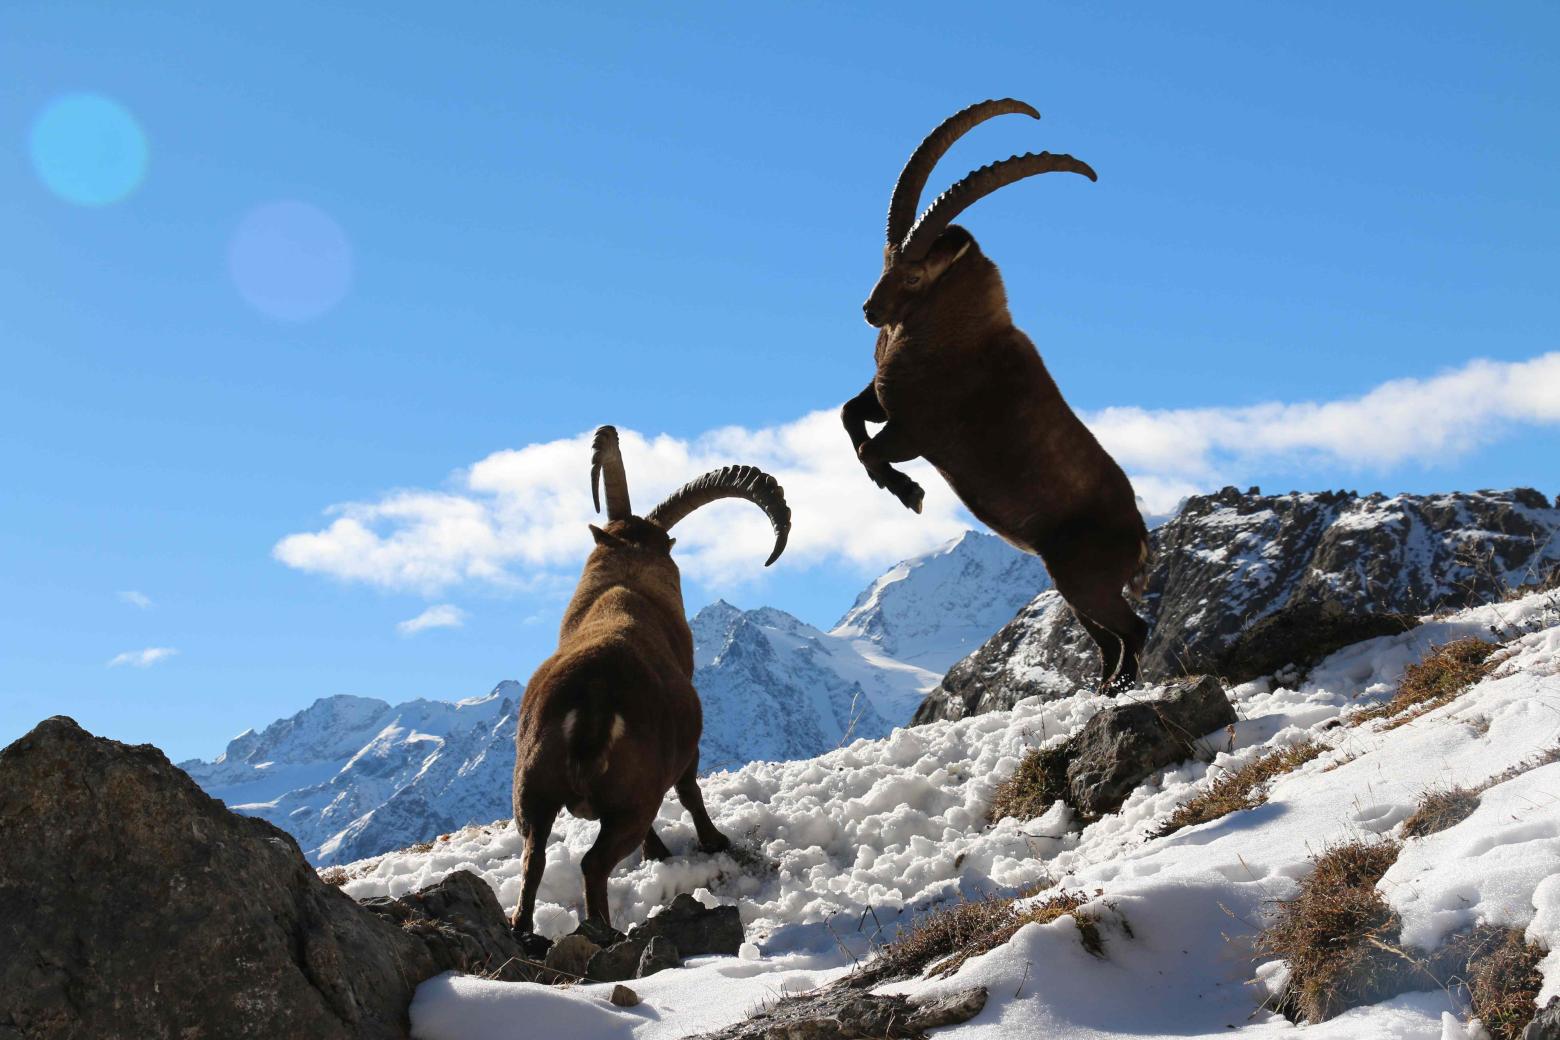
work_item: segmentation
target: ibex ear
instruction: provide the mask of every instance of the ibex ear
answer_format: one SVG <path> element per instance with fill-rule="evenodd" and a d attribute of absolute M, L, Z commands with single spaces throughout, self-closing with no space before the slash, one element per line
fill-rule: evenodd
<path fill-rule="evenodd" d="M 674 547 L 677 543 L 677 538 L 670 538 L 668 542 L 668 550 Z"/>
<path fill-rule="evenodd" d="M 613 546 L 622 545 L 622 540 L 593 524 L 588 525 L 594 540 L 597 545 L 608 546 Z"/>
<path fill-rule="evenodd" d="M 937 279 L 967 253 L 974 241 L 966 234 L 961 234 L 955 238 L 950 235 L 945 235 L 945 239 L 938 242 L 932 253 L 928 257 L 925 264 L 931 279 Z"/>

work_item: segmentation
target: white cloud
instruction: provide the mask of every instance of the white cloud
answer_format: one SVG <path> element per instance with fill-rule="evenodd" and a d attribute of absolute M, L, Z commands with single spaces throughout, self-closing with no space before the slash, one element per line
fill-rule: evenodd
<path fill-rule="evenodd" d="M 402 636 L 410 636 L 426 629 L 459 627 L 463 625 L 467 614 L 459 608 L 450 604 L 440 604 L 429 607 L 416 617 L 399 622 L 396 627 Z"/>
<path fill-rule="evenodd" d="M 141 592 L 134 590 L 127 590 L 118 592 L 118 598 L 124 602 L 140 609 L 148 609 L 153 605 L 151 599 Z"/>
<path fill-rule="evenodd" d="M 177 649 L 164 647 L 149 647 L 144 649 L 120 653 L 109 660 L 105 666 L 110 667 L 130 666 L 140 668 L 146 668 L 178 653 Z"/>
<path fill-rule="evenodd" d="M 1240 480 L 1260 468 L 1303 468 L 1320 473 L 1453 459 L 1500 436 L 1516 424 L 1560 423 L 1560 352 L 1519 363 L 1478 361 L 1432 378 L 1392 380 L 1359 397 L 1329 402 L 1270 403 L 1243 407 L 1157 410 L 1112 407 L 1084 418 L 1129 473 L 1149 512 L 1166 512 L 1183 496 Z M 592 543 L 585 525 L 593 519 L 588 486 L 589 431 L 572 437 L 494 453 L 455 475 L 448 490 L 399 489 L 375 501 L 332 506 L 330 523 L 320 530 L 287 535 L 272 550 L 277 559 L 294 568 L 385 588 L 430 593 L 471 582 L 513 587 L 568 589 Z M 780 480 L 794 512 L 789 549 L 776 566 L 842 565 L 864 574 L 940 544 L 974 523 L 942 480 L 924 461 L 903 466 L 927 489 L 923 515 L 912 514 L 864 477 L 832 407 L 771 428 L 718 428 L 688 440 L 620 431 L 632 498 L 641 514 L 677 486 L 711 468 L 736 461 L 758 465 Z M 685 573 L 717 587 L 757 577 L 772 540 L 763 514 L 747 503 L 723 502 L 703 509 L 679 525 L 677 557 Z"/>
<path fill-rule="evenodd" d="M 1478 360 L 1428 379 L 1403 379 L 1386 382 L 1359 397 L 1328 402 L 1266 403 L 1246 407 L 1156 410 L 1127 407 L 1106 409 L 1089 417 L 1091 428 L 1129 473 L 1152 506 L 1155 494 L 1177 494 L 1177 489 L 1204 488 L 1260 467 L 1294 467 L 1316 471 L 1382 469 L 1407 462 L 1434 463 L 1458 458 L 1508 433 L 1515 424 L 1560 424 L 1560 353 L 1549 353 L 1529 361 L 1512 363 Z"/>

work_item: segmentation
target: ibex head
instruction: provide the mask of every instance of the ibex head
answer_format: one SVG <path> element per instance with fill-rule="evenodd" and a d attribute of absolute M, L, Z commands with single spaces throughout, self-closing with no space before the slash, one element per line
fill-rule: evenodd
<path fill-rule="evenodd" d="M 936 163 L 963 134 L 985 120 L 1004 113 L 1022 113 L 1038 119 L 1040 114 L 1026 103 L 1012 99 L 986 100 L 965 109 L 944 121 L 921 142 L 904 167 L 893 192 L 889 208 L 883 273 L 862 308 L 868 323 L 876 327 L 896 324 L 932 291 L 944 274 L 976 246 L 971 234 L 950 223 L 972 203 L 1006 185 L 1028 177 L 1051 172 L 1071 172 L 1097 179 L 1090 166 L 1068 155 L 1055 155 L 1045 152 L 1015 156 L 974 170 L 939 196 L 917 220 L 915 213 L 925 184 Z"/>
<path fill-rule="evenodd" d="M 604 528 L 590 525 L 598 547 L 656 555 L 668 559 L 676 540 L 668 534 L 674 525 L 699 508 L 722 498 L 743 498 L 764 510 L 775 533 L 775 543 L 765 567 L 776 561 L 786 546 L 792 518 L 781 487 L 773 477 L 753 466 L 727 466 L 709 472 L 678 489 L 642 518 L 633 513 L 616 429 L 610 425 L 599 427 L 594 436 L 591 475 L 592 499 L 598 512 L 601 508 L 601 486 L 605 485 L 608 522 Z"/>

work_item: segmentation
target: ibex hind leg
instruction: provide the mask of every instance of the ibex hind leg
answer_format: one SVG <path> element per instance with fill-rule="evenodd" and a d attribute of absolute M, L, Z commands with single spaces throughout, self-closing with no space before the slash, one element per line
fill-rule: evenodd
<path fill-rule="evenodd" d="M 683 805 L 690 813 L 693 819 L 701 849 L 708 853 L 720 852 L 730 847 L 731 841 L 716 828 L 708 813 L 698 784 L 696 759 L 678 781 L 675 788 Z"/>
<path fill-rule="evenodd" d="M 644 842 L 658 806 L 645 813 L 601 815 L 601 827 L 597 839 L 583 857 L 581 865 L 584 882 L 586 917 L 610 925 L 610 910 L 608 900 L 608 879 L 613 869 L 637 847 Z"/>
<path fill-rule="evenodd" d="M 1102 662 L 1101 692 L 1113 694 L 1137 685 L 1140 658 L 1147 640 L 1148 624 L 1139 617 L 1125 598 L 1123 590 L 1140 563 L 1141 538 L 1135 534 L 1119 537 L 1093 533 L 1073 540 L 1071 544 L 1045 557 L 1058 591 L 1069 604 L 1100 651 Z"/>
<path fill-rule="evenodd" d="M 513 924 L 515 932 L 523 936 L 534 933 L 534 913 L 537 893 L 546 865 L 546 846 L 554 822 L 560 807 L 556 805 L 527 804 L 523 806 L 517 818 L 517 825 L 523 840 L 522 867 L 523 883 L 520 903 Z"/>
<path fill-rule="evenodd" d="M 643 842 L 642 852 L 645 859 L 659 861 L 668 859 L 671 855 L 670 851 L 656 833 L 652 826 L 647 832 Z"/>

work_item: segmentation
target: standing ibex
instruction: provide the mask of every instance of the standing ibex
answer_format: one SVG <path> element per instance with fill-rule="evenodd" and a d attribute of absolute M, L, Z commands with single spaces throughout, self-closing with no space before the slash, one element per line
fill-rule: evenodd
<path fill-rule="evenodd" d="M 919 197 L 936 162 L 959 137 L 984 120 L 1003 113 L 1040 114 L 1023 102 L 1009 99 L 976 103 L 943 122 L 914 151 L 894 187 L 889 210 L 883 272 L 863 307 L 867 322 L 878 329 L 875 379 L 842 409 L 842 419 L 860 460 L 874 481 L 919 513 L 924 492 L 913 480 L 888 464 L 924 457 L 938 470 L 972 513 L 1013 545 L 1042 557 L 1057 587 L 1103 655 L 1101 689 L 1114 690 L 1134 684 L 1147 627 L 1123 598 L 1123 587 L 1140 576 L 1148 551 L 1147 535 L 1129 480 L 1064 400 L 1030 339 L 1013 325 L 999 271 L 964 228 L 949 224 L 965 208 L 996 189 L 1030 176 L 1063 170 L 1096 179 L 1090 166 L 1067 155 L 1025 154 L 981 167 L 950 187 L 916 220 Z M 867 423 L 887 423 L 874 437 L 867 436 Z"/>
<path fill-rule="evenodd" d="M 612 869 L 638 844 L 650 858 L 665 858 L 669 852 L 651 827 L 667 790 L 675 786 L 683 806 L 691 813 L 701 847 L 713 853 L 730 846 L 707 814 L 696 778 L 703 711 L 692 683 L 693 647 L 668 530 L 693 511 L 715 500 L 737 496 L 763 508 L 777 537 L 766 566 L 780 557 L 789 533 L 790 513 L 781 488 L 772 477 L 751 466 L 728 466 L 706 474 L 679 489 L 643 518 L 633 514 L 615 428 L 603 425 L 594 437 L 591 475 L 592 493 L 598 512 L 604 477 L 608 522 L 604 529 L 590 525 L 595 545 L 561 623 L 558 650 L 539 666 L 527 684 L 519 714 L 513 805 L 523 842 L 523 887 L 515 926 L 522 934 L 532 932 L 536 895 L 545 868 L 547 839 L 559 809 L 602 822 L 598 837 L 583 859 L 586 917 L 610 924 L 606 881 Z"/>

